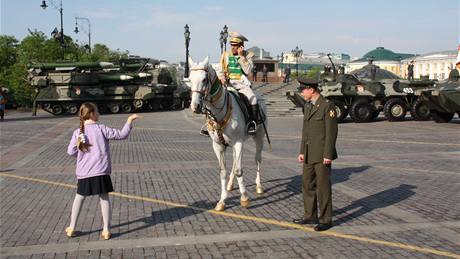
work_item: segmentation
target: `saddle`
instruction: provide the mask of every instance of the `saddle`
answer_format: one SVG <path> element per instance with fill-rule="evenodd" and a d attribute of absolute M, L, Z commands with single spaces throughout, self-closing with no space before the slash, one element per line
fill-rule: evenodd
<path fill-rule="evenodd" d="M 227 87 L 228 92 L 233 95 L 238 104 L 243 114 L 245 119 L 245 123 L 247 124 L 251 121 L 252 117 L 250 114 L 251 109 L 251 105 L 248 98 L 243 94 L 237 91 L 235 88 L 231 87 Z M 262 110 L 259 108 L 260 113 L 259 118 L 260 116 L 260 120 L 255 123 L 259 124 L 265 121 L 265 117 L 266 117 Z"/>

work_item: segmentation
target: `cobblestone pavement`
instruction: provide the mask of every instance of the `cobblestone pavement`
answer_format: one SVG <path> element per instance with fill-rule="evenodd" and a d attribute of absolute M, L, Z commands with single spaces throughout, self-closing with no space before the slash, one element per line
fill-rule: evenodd
<path fill-rule="evenodd" d="M 263 153 L 262 182 L 266 193 L 257 197 L 255 192 L 254 144 L 250 141 L 246 143 L 243 157 L 245 184 L 250 192 L 251 204 L 247 210 L 239 206 L 239 193 L 236 189 L 230 193 L 225 213 L 217 213 L 212 210 L 220 196 L 220 184 L 216 159 L 211 147 L 210 139 L 199 136 L 198 132 L 203 119 L 186 111 L 143 113 L 143 118 L 135 122 L 135 128 L 128 140 L 111 142 L 113 169 L 112 178 L 115 190 L 111 198 L 113 206 L 112 230 L 113 238 L 107 242 L 99 239 L 102 222 L 97 198 L 88 198 L 83 207 L 77 227 L 79 232 L 77 237 L 68 239 L 63 232 L 69 222 L 71 206 L 75 193 L 75 160 L 66 154 L 66 148 L 72 132 L 78 125 L 77 117 L 56 117 L 40 112 L 37 118 L 24 113 L 7 114 L 5 122 L 0 123 L 0 149 L 1 161 L 0 184 L 0 256 L 11 258 L 139 258 L 143 257 L 162 258 L 418 258 L 460 257 L 460 119 L 446 124 L 410 121 L 396 122 L 379 121 L 365 124 L 343 123 L 339 126 L 338 150 L 340 158 L 333 165 L 333 202 L 335 227 L 326 232 L 316 233 L 308 226 L 298 226 L 290 223 L 293 218 L 302 215 L 302 199 L 300 185 L 301 165 L 296 163 L 301 131 L 301 117 L 270 117 L 269 128 L 273 142 L 273 151 Z M 114 127 L 122 127 L 127 115 L 102 115 L 101 122 Z M 227 169 L 232 165 L 231 151 L 227 151 Z"/>

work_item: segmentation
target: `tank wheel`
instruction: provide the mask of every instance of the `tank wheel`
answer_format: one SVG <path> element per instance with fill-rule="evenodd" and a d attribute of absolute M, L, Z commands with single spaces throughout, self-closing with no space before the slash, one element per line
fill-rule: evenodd
<path fill-rule="evenodd" d="M 348 115 L 348 111 L 346 108 L 346 107 L 345 103 L 339 100 L 333 100 L 334 105 L 335 103 L 335 108 L 337 117 L 337 121 L 339 122 L 343 122 L 344 120 Z"/>
<path fill-rule="evenodd" d="M 133 106 L 129 103 L 124 103 L 121 105 L 121 109 L 123 113 L 129 113 L 133 110 Z"/>
<path fill-rule="evenodd" d="M 67 106 L 67 113 L 73 115 L 77 114 L 79 109 L 77 105 L 75 104 L 71 104 Z"/>
<path fill-rule="evenodd" d="M 434 121 L 438 123 L 446 123 L 450 121 L 453 118 L 454 114 L 449 113 L 445 113 L 439 112 L 435 110 L 431 110 L 431 116 Z"/>
<path fill-rule="evenodd" d="M 365 99 L 359 99 L 353 103 L 350 109 L 349 113 L 354 122 L 359 123 L 368 122 L 372 120 L 372 117 L 374 110 L 369 102 Z"/>
<path fill-rule="evenodd" d="M 51 106 L 51 110 L 54 115 L 61 115 L 63 113 L 63 109 L 61 105 L 57 104 Z"/>
<path fill-rule="evenodd" d="M 397 98 L 395 98 L 388 100 L 385 104 L 383 110 L 386 118 L 390 121 L 402 121 L 406 115 L 407 111 L 407 107 L 405 101 L 401 99 Z"/>
<path fill-rule="evenodd" d="M 49 103 L 44 103 L 43 105 L 42 103 L 42 107 L 41 105 L 42 109 L 46 110 L 50 110 L 51 108 L 51 104 Z"/>
<path fill-rule="evenodd" d="M 410 112 L 413 119 L 419 121 L 424 121 L 429 120 L 431 116 L 429 107 L 420 99 L 416 99 L 418 100 L 412 105 Z"/>
<path fill-rule="evenodd" d="M 119 112 L 120 111 L 120 107 L 119 104 L 113 103 L 111 104 L 109 104 L 108 107 L 109 111 L 114 114 Z"/>
<path fill-rule="evenodd" d="M 138 99 L 136 100 L 134 100 L 133 104 L 136 109 L 138 109 L 142 108 L 143 104 L 144 104 L 143 101 L 144 100 Z"/>

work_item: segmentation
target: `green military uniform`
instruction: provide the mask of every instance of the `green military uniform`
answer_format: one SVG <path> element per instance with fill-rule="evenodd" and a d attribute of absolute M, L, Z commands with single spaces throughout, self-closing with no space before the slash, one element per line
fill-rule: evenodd
<path fill-rule="evenodd" d="M 304 107 L 304 114 L 302 136 L 302 140 L 299 153 L 304 155 L 302 188 L 304 203 L 304 220 L 314 220 L 318 219 L 320 223 L 327 224 L 332 224 L 332 204 L 331 181 L 331 165 L 326 165 L 322 163 L 324 158 L 333 160 L 337 158 L 337 154 L 335 146 L 337 136 L 338 128 L 334 104 L 320 95 L 318 99 L 313 103 L 307 102 Z M 299 82 L 303 88 L 312 86 L 306 85 L 302 85 L 303 81 L 299 80 Z M 319 217 L 317 215 L 318 208 L 319 203 Z"/>

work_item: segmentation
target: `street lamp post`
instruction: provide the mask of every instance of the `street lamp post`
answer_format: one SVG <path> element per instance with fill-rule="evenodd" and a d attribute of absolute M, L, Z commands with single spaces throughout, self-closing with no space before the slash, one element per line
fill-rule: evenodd
<path fill-rule="evenodd" d="M 221 53 L 222 55 L 224 48 L 224 33 L 222 30 L 220 33 L 219 44 L 220 42 Z"/>
<path fill-rule="evenodd" d="M 297 45 L 296 48 L 291 51 L 291 52 L 294 56 L 296 60 L 296 76 L 298 76 L 298 58 L 303 55 L 303 50 L 299 49 L 299 48 Z"/>
<path fill-rule="evenodd" d="M 188 78 L 189 74 L 189 60 L 188 62 L 189 56 L 189 49 L 190 35 L 189 26 L 186 24 L 184 28 L 185 30 L 184 35 L 185 39 L 186 55 L 185 67 L 184 78 Z"/>
<path fill-rule="evenodd" d="M 226 47 L 228 35 L 228 29 L 227 25 L 224 25 L 223 29 L 222 33 L 223 31 L 222 37 L 223 35 L 223 39 L 224 51 L 226 51 Z"/>
<path fill-rule="evenodd" d="M 78 20 L 86 21 L 88 25 L 88 31 L 83 30 L 88 36 L 88 45 L 89 53 L 91 53 L 91 24 L 89 19 L 84 17 L 75 17 L 75 28 L 74 32 L 77 33 L 79 32 L 78 25 Z"/>
<path fill-rule="evenodd" d="M 59 37 L 59 41 L 62 49 L 62 58 L 64 58 L 64 40 L 63 21 L 63 9 L 62 0 L 60 0 L 59 8 L 56 4 L 55 4 L 53 0 L 49 0 L 51 4 L 55 9 L 59 11 L 60 15 L 60 24 L 61 28 Z M 44 11 L 48 6 L 45 0 L 42 0 L 42 4 L 40 6 Z M 56 29 L 55 29 L 56 31 L 58 30 Z M 55 32 L 54 30 L 53 32 Z M 55 33 L 54 35 L 56 35 Z"/>

